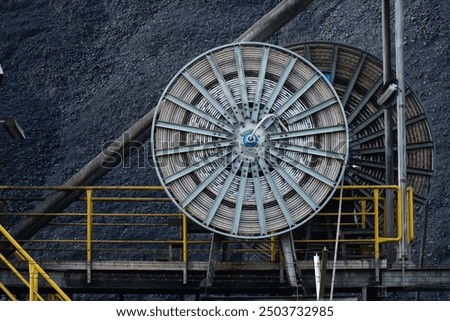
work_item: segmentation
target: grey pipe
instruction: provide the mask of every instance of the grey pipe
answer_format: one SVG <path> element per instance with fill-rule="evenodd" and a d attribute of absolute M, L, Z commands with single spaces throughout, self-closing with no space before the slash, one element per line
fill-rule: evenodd
<path fill-rule="evenodd" d="M 234 42 L 251 41 L 265 41 L 282 28 L 287 23 L 290 21 L 315 0 L 284 0 L 259 20 L 251 27 L 239 37 Z"/>

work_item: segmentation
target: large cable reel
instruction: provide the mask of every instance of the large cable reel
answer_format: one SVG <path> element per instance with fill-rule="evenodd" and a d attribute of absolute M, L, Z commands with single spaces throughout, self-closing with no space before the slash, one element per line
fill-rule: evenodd
<path fill-rule="evenodd" d="M 152 154 L 158 177 L 175 204 L 189 217 L 202 226 L 214 232 L 233 237 L 255 239 L 269 237 L 290 231 L 312 218 L 329 200 L 342 180 L 348 155 L 348 129 L 345 113 L 337 94 L 325 75 L 304 58 L 294 52 L 277 46 L 260 43 L 239 43 L 218 47 L 198 56 L 181 69 L 168 84 L 158 104 L 152 128 Z"/>

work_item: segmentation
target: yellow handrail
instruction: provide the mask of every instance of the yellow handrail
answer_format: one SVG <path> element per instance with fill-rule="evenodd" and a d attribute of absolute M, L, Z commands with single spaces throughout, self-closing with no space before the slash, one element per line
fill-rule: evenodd
<path fill-rule="evenodd" d="M 0 231 L 3 235 L 27 262 L 28 262 L 29 266 L 30 282 L 25 282 L 23 277 L 19 278 L 29 287 L 30 291 L 29 300 L 42 300 L 42 297 L 37 293 L 38 286 L 37 279 L 40 274 L 48 284 L 66 301 L 71 301 L 70 299 L 61 289 L 50 277 L 34 260 L 16 241 L 7 231 L 1 224 L 0 227 Z M 6 260 L 6 258 L 1 254 L 2 260 Z M 14 267 L 13 271 L 14 273 L 18 272 Z"/>
<path fill-rule="evenodd" d="M 372 190 L 373 196 L 374 197 L 348 196 L 341 198 L 346 201 L 361 201 L 361 213 L 343 213 L 347 215 L 361 215 L 361 226 L 366 226 L 366 216 L 368 215 L 373 216 L 374 224 L 374 238 L 356 239 L 340 239 L 339 243 L 365 242 L 374 244 L 374 255 L 376 259 L 380 259 L 380 244 L 391 242 L 399 242 L 403 237 L 402 232 L 403 228 L 402 219 L 402 204 L 401 199 L 402 195 L 400 187 L 395 185 L 347 185 L 337 187 L 347 190 Z M 380 201 L 385 202 L 384 198 L 380 196 L 380 190 L 386 190 L 389 189 L 396 191 L 396 236 L 392 237 L 380 236 L 380 214 L 379 210 L 380 206 Z M 408 228 L 409 234 L 408 238 L 412 239 L 414 235 L 413 230 L 413 206 L 412 189 L 409 190 L 408 205 Z M 318 240 L 296 240 L 295 243 L 330 243 L 335 241 L 331 239 L 322 239 Z M 373 212 L 368 214 L 366 201 L 373 201 Z M 320 213 L 317 215 L 328 216 L 336 216 L 338 213 Z M 340 198 L 333 197 L 334 201 Z"/>
<path fill-rule="evenodd" d="M 0 287 L 4 292 L 10 299 L 11 300 L 13 301 L 17 301 L 17 298 L 8 290 L 4 284 L 0 282 Z"/>
<path fill-rule="evenodd" d="M 180 260 L 187 265 L 189 251 L 202 251 L 203 249 L 190 247 L 198 245 L 208 244 L 208 241 L 188 240 L 187 217 L 181 213 L 94 213 L 94 203 L 99 202 L 112 202 L 129 201 L 140 202 L 165 201 L 169 198 L 155 197 L 111 197 L 109 192 L 107 197 L 97 195 L 99 191 L 163 191 L 164 187 L 156 186 L 78 186 L 68 187 L 62 186 L 38 187 L 26 187 L 0 186 L 0 190 L 47 190 L 68 191 L 79 190 L 85 193 L 79 200 L 85 202 L 86 213 L 47 213 L 42 215 L 71 215 L 77 217 L 86 215 L 86 239 L 64 240 L 33 240 L 29 242 L 45 242 L 85 244 L 86 248 L 74 248 L 74 251 L 85 251 L 88 273 L 88 283 L 90 280 L 91 270 L 94 259 L 93 251 L 97 251 L 96 244 L 127 244 L 126 250 L 119 246 L 117 252 L 127 250 L 136 244 L 160 245 L 165 244 L 169 245 L 168 252 L 171 256 L 172 244 L 181 248 Z M 343 223 L 365 229 L 369 227 L 374 229 L 373 238 L 351 239 L 341 239 L 340 243 L 365 242 L 373 244 L 376 259 L 380 257 L 380 245 L 389 242 L 399 242 L 402 238 L 402 204 L 401 200 L 402 194 L 399 187 L 395 185 L 355 185 L 338 187 L 347 190 L 363 190 L 370 191 L 371 195 L 361 196 L 344 196 L 343 201 L 359 202 L 361 211 L 357 213 L 353 212 L 343 212 L 342 215 L 359 215 L 360 219 L 355 222 Z M 181 217 L 181 235 L 179 239 L 164 240 L 143 238 L 144 239 L 110 239 L 110 237 L 95 239 L 92 232 L 98 227 L 107 226 L 113 228 L 117 226 L 133 226 L 140 228 L 151 226 L 150 224 L 144 224 L 133 221 L 129 223 L 111 222 L 104 223 L 95 219 L 109 216 L 114 217 L 176 217 Z M 386 237 L 386 220 L 382 221 L 384 213 L 379 210 L 385 201 L 380 191 L 390 189 L 396 191 L 396 234 L 392 237 Z M 410 243 L 414 236 L 412 189 L 408 189 L 407 213 L 408 217 L 408 238 Z M 267 252 L 274 261 L 277 253 L 274 240 L 268 244 Z M 331 242 L 335 240 L 319 240 L 310 239 L 294 241 L 300 243 Z M 169 219 L 166 223 L 152 226 L 174 226 Z M 337 213 L 321 213 L 317 215 L 330 216 L 335 216 Z M 84 220 L 73 223 L 73 227 L 84 224 Z M 151 253 L 153 248 L 149 247 L 137 251 L 147 251 Z M 99 247 L 98 251 L 109 251 L 109 249 Z M 374 226 L 368 223 L 369 219 L 374 221 Z M 160 253 L 159 249 L 152 253 Z M 29 213 L 29 215 L 36 215 L 36 213 Z M 241 239 L 235 242 L 243 242 Z M 247 251 L 252 251 L 251 247 Z"/>
<path fill-rule="evenodd" d="M 33 297 L 34 298 L 40 301 L 43 301 L 43 298 L 37 293 L 31 291 L 36 291 L 37 290 L 33 288 L 31 282 L 31 278 L 29 282 L 13 265 L 9 260 L 1 254 L 0 253 L 0 258 L 5 264 L 16 276 L 30 291 L 30 299 L 31 301 Z M 26 259 L 23 260 L 26 261 Z M 30 264 L 29 267 L 30 269 Z"/>

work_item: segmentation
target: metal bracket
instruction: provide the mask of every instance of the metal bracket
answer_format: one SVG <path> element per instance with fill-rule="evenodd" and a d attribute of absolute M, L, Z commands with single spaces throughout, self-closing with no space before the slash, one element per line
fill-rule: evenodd
<path fill-rule="evenodd" d="M 298 267 L 293 240 L 292 232 L 288 232 L 279 236 L 282 251 L 283 251 L 285 269 L 287 278 L 290 286 L 295 287 L 299 287 L 299 282 L 297 282 L 301 280 L 301 273 Z"/>
<path fill-rule="evenodd" d="M 381 106 L 382 105 L 389 100 L 392 96 L 397 90 L 397 85 L 394 81 L 394 83 L 386 84 L 388 85 L 386 89 L 385 89 L 383 93 L 377 101 L 377 104 Z"/>
<path fill-rule="evenodd" d="M 208 288 L 212 286 L 215 273 L 215 267 L 217 263 L 223 259 L 223 253 L 222 249 L 223 241 L 223 236 L 214 232 L 212 235 L 210 251 L 209 256 L 209 263 L 206 276 L 206 279 L 202 282 L 201 287 Z"/>

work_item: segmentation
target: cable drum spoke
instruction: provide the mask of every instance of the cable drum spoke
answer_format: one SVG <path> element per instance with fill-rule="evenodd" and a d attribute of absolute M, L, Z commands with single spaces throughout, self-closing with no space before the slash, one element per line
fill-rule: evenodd
<path fill-rule="evenodd" d="M 329 200 L 342 179 L 348 154 L 348 130 L 344 109 L 334 89 L 322 73 L 312 64 L 294 52 L 277 46 L 260 43 L 238 43 L 215 48 L 197 57 L 181 69 L 168 84 L 159 102 L 152 129 L 152 153 L 158 177 L 175 204 L 191 219 L 208 230 L 232 237 L 254 239 L 261 239 L 288 232 L 303 224 L 317 213 Z"/>
<path fill-rule="evenodd" d="M 209 136 L 221 138 L 229 138 L 231 137 L 227 134 L 222 132 L 196 127 L 180 124 L 175 124 L 161 121 L 161 122 L 156 123 L 156 127 L 171 129 L 180 131 L 184 132 L 197 134 Z"/>
<path fill-rule="evenodd" d="M 165 98 L 166 99 L 170 101 L 185 109 L 192 114 L 204 119 L 207 121 L 232 133 L 234 128 L 213 116 L 215 115 L 213 115 L 209 114 L 194 106 L 187 103 L 180 99 L 169 94 L 167 94 Z"/>
<path fill-rule="evenodd" d="M 314 147 L 304 146 L 300 146 L 288 144 L 280 143 L 273 143 L 269 146 L 279 149 L 301 153 L 303 153 L 309 155 L 320 156 L 330 158 L 334 158 L 343 161 L 345 160 L 345 153 L 340 153 L 339 151 L 339 147 L 337 152 L 328 150 L 320 149 Z"/>
<path fill-rule="evenodd" d="M 262 113 L 260 113 L 260 118 L 261 118 L 269 113 L 282 89 L 296 62 L 296 58 L 292 57 L 291 58 L 289 62 L 278 81 L 277 84 L 264 108 L 262 109 Z"/>
<path fill-rule="evenodd" d="M 269 57 L 269 49 L 268 47 L 264 47 L 260 65 L 257 84 L 253 103 L 253 107 L 251 119 L 252 122 L 255 123 L 258 121 L 261 99 L 263 93 L 265 78 L 266 71 Z"/>
<path fill-rule="evenodd" d="M 264 202 L 264 196 L 262 192 L 260 179 L 259 174 L 259 168 L 257 163 L 253 161 L 252 168 L 252 174 L 253 180 L 254 194 L 256 203 L 257 219 L 260 232 L 261 235 L 267 235 L 267 227 L 265 215 Z"/>
<path fill-rule="evenodd" d="M 165 185 L 166 184 L 168 184 L 175 180 L 179 179 L 184 176 L 199 169 L 228 155 L 232 152 L 231 151 L 225 150 L 222 151 L 207 158 L 205 158 L 198 162 L 193 164 L 188 167 L 182 167 L 182 169 L 177 172 L 176 172 L 171 175 L 164 178 Z"/>
<path fill-rule="evenodd" d="M 207 55 L 206 57 L 214 73 L 218 80 L 222 90 L 227 99 L 231 106 L 234 114 L 237 120 L 238 119 L 243 124 L 244 120 L 238 107 L 232 95 L 224 78 L 219 69 L 213 56 L 211 55 Z"/>
<path fill-rule="evenodd" d="M 214 204 L 210 209 L 208 214 L 204 220 L 203 223 L 208 226 L 209 226 L 221 203 L 231 184 L 233 180 L 241 165 L 242 161 L 241 158 L 234 163 L 230 172 L 220 192 L 214 202 Z"/>
<path fill-rule="evenodd" d="M 233 235 L 237 235 L 239 229 L 239 225 L 242 211 L 244 203 L 245 190 L 247 185 L 247 180 L 249 169 L 249 162 L 245 160 L 241 169 L 241 175 L 239 183 L 239 188 L 237 194 L 237 199 L 234 213 L 232 229 L 231 230 L 231 234 Z"/>
<path fill-rule="evenodd" d="M 337 126 L 322 127 L 316 128 L 302 129 L 297 131 L 293 131 L 281 133 L 277 133 L 270 135 L 270 139 L 271 141 L 275 140 L 292 138 L 308 136 L 312 136 L 314 135 L 330 133 L 339 132 L 345 131 L 346 128 L 345 125 L 339 125 Z"/>
<path fill-rule="evenodd" d="M 270 153 L 280 160 L 304 172 L 308 175 L 332 187 L 336 184 L 335 183 L 332 179 L 330 179 L 325 175 L 317 171 L 313 168 L 309 167 L 301 162 L 298 161 L 294 159 L 284 155 L 280 155 L 278 152 L 271 150 Z M 316 203 L 315 205 L 311 207 L 315 209 L 318 207 Z M 277 167 L 276 170 L 278 169 Z"/>
<path fill-rule="evenodd" d="M 207 149 L 215 149 L 219 147 L 225 147 L 229 146 L 233 144 L 233 141 L 229 140 L 228 141 L 224 140 L 224 141 L 217 142 L 213 142 L 202 144 L 184 145 L 172 148 L 168 148 L 156 150 L 155 153 L 156 156 L 161 156 L 178 154 L 185 153 L 191 153 L 197 151 L 203 151 Z"/>

